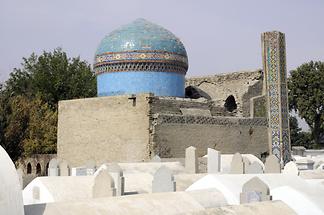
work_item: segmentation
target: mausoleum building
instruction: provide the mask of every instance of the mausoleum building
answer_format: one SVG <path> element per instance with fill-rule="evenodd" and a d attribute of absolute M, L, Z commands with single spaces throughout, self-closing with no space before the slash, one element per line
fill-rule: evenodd
<path fill-rule="evenodd" d="M 264 70 L 259 69 L 205 77 L 185 78 L 188 67 L 188 59 L 184 45 L 174 34 L 160 26 L 142 19 L 138 19 L 112 32 L 102 40 L 95 54 L 94 71 L 97 76 L 98 98 L 91 98 L 63 101 L 59 101 L 58 130 L 58 158 L 66 160 L 73 166 L 84 165 L 86 161 L 93 160 L 99 165 L 104 162 L 119 161 L 137 161 L 148 160 L 157 155 L 164 158 L 183 157 L 186 148 L 190 146 L 196 147 L 198 156 L 204 156 L 208 147 L 227 153 L 234 153 L 253 154 L 259 158 L 273 152 L 278 159 L 285 163 L 289 160 L 289 147 L 290 141 L 286 109 L 287 101 L 285 60 L 284 35 L 280 33 L 280 37 L 276 37 L 280 32 L 268 32 L 270 43 L 267 38 L 263 38 L 264 50 L 270 50 L 264 57 L 274 60 L 265 62 Z M 281 72 L 279 78 L 270 83 L 270 76 L 274 75 L 275 67 L 270 65 L 277 65 Z M 275 50 L 281 50 L 279 59 L 272 57 Z M 275 44 L 277 49 L 268 48 L 269 44 Z M 280 96 L 274 97 L 281 91 Z M 272 106 L 276 102 L 277 106 Z"/>

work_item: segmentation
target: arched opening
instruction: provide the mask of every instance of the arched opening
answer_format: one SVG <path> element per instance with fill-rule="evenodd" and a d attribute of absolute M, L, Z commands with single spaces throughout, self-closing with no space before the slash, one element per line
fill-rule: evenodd
<path fill-rule="evenodd" d="M 225 101 L 225 102 L 224 106 L 227 111 L 231 112 L 237 109 L 237 105 L 235 99 L 233 95 L 230 95 L 230 97 L 229 95 Z"/>
<path fill-rule="evenodd" d="M 27 166 L 27 174 L 31 174 L 32 172 L 32 167 L 30 163 L 28 163 Z"/>
<path fill-rule="evenodd" d="M 37 175 L 41 175 L 41 166 L 38 162 L 36 168 L 36 173 Z"/>
<path fill-rule="evenodd" d="M 47 177 L 48 175 L 48 173 L 49 163 L 47 163 L 46 166 L 45 173 Z"/>
<path fill-rule="evenodd" d="M 208 100 L 212 99 L 211 98 L 207 93 L 197 87 L 193 86 L 187 86 L 185 89 L 185 97 L 188 98 L 195 99 L 202 98 L 206 98 Z"/>

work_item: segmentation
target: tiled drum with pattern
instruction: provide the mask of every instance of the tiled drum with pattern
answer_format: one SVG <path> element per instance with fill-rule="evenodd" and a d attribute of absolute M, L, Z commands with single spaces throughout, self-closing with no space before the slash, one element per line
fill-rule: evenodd
<path fill-rule="evenodd" d="M 185 77 L 188 67 L 188 60 L 186 51 L 182 43 L 174 34 L 160 26 L 147 21 L 144 19 L 138 19 L 133 22 L 118 29 L 112 32 L 102 40 L 96 52 L 94 66 L 94 70 L 97 76 L 97 84 L 98 96 L 103 96 L 144 93 L 153 93 L 158 96 L 169 96 L 184 97 Z"/>

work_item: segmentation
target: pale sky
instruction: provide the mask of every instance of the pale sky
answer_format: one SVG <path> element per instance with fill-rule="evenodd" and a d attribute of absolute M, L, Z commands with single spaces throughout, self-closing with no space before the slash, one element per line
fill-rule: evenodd
<path fill-rule="evenodd" d="M 0 82 L 5 81 L 14 67 L 19 67 L 23 57 L 28 57 L 33 52 L 40 54 L 43 50 L 50 51 L 57 47 L 62 47 L 71 57 L 78 56 L 92 64 L 95 51 L 101 39 L 107 34 L 121 25 L 131 22 L 137 18 L 144 18 L 168 29 L 181 39 L 185 46 L 189 57 L 189 70 L 186 76 L 197 76 L 231 72 L 239 70 L 250 70 L 262 67 L 260 40 L 260 34 L 265 31 L 278 30 L 286 33 L 287 53 L 287 64 L 288 70 L 293 69 L 305 62 L 312 60 L 324 60 L 324 0 L 318 0 L 222 0 L 165 0 L 161 1 L 147 0 L 87 0 L 0 0 Z"/>
<path fill-rule="evenodd" d="M 240 70 L 248 70 L 262 67 L 261 57 L 260 36 L 261 32 L 273 30 L 278 30 L 286 33 L 288 70 L 294 69 L 299 65 L 310 60 L 324 60 L 324 0 L 266 0 L 226 0 L 222 1 L 212 0 L 165 0 L 161 1 L 147 0 L 89 0 L 0 0 L 0 81 L 4 81 L 15 66 L 19 67 L 23 57 L 27 57 L 33 52 L 40 54 L 43 50 L 50 51 L 57 47 L 61 47 L 71 56 L 79 56 L 92 64 L 95 51 L 101 39 L 108 33 L 121 25 L 126 24 L 140 17 L 161 25 L 170 30 L 181 39 L 185 46 L 189 57 L 189 67 L 188 76 L 194 76 L 209 75 Z"/>

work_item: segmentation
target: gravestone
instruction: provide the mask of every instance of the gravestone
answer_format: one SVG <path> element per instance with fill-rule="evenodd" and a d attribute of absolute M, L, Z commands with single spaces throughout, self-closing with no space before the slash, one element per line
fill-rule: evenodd
<path fill-rule="evenodd" d="M 245 173 L 248 174 L 263 174 L 263 167 L 256 161 L 255 160 L 252 164 L 248 165 L 245 169 Z"/>
<path fill-rule="evenodd" d="M 49 163 L 48 172 L 48 176 L 59 176 L 58 161 L 56 158 L 52 158 Z"/>
<path fill-rule="evenodd" d="M 94 160 L 88 160 L 85 166 L 86 166 L 87 171 L 86 175 L 93 175 L 95 173 L 96 169 L 96 164 Z"/>
<path fill-rule="evenodd" d="M 60 176 L 69 176 L 70 174 L 70 169 L 68 163 L 64 160 L 60 162 L 59 165 L 59 170 Z"/>
<path fill-rule="evenodd" d="M 187 173 L 192 173 L 194 174 L 198 172 L 198 159 L 196 151 L 196 148 L 192 146 L 191 146 L 187 148 L 186 147 L 185 162 L 185 169 Z"/>
<path fill-rule="evenodd" d="M 34 186 L 32 190 L 33 199 L 36 200 L 40 200 L 40 188 L 38 186 Z"/>
<path fill-rule="evenodd" d="M 231 165 L 230 173 L 233 174 L 244 174 L 244 164 L 242 155 L 239 153 L 235 153 L 232 158 Z"/>
<path fill-rule="evenodd" d="M 267 201 L 271 200 L 272 198 L 270 195 L 270 191 L 268 186 L 261 180 L 257 177 L 254 177 L 248 181 L 243 185 L 241 194 L 240 195 L 240 202 L 241 204 L 254 202 Z"/>
<path fill-rule="evenodd" d="M 274 155 L 269 155 L 266 159 L 265 164 L 265 168 L 264 172 L 267 173 L 281 173 L 281 168 L 278 158 Z"/>
<path fill-rule="evenodd" d="M 208 148 L 207 151 L 207 172 L 210 174 L 219 173 L 221 170 L 221 152 L 210 148 Z"/>
<path fill-rule="evenodd" d="M 298 160 L 297 159 L 296 164 L 299 170 L 313 170 L 314 168 L 314 164 L 315 162 L 313 160 L 306 158 L 302 159 Z"/>
<path fill-rule="evenodd" d="M 152 186 L 152 191 L 153 193 L 160 192 L 175 192 L 176 190 L 176 182 L 174 181 L 174 177 L 171 170 L 164 166 L 161 166 L 156 172 L 153 177 Z"/>
<path fill-rule="evenodd" d="M 151 162 L 161 162 L 161 158 L 157 155 L 155 155 L 151 160 Z"/>
<path fill-rule="evenodd" d="M 87 174 L 87 168 L 85 167 L 74 167 L 72 168 L 71 169 L 71 176 L 86 176 Z"/>
<path fill-rule="evenodd" d="M 24 208 L 22 191 L 17 172 L 14 164 L 5 150 L 0 145 L 0 203 L 0 215 L 24 215 Z"/>
<path fill-rule="evenodd" d="M 115 187 L 114 180 L 110 174 L 109 173 L 107 169 L 101 169 L 95 173 L 93 177 L 94 177 L 94 179 L 92 187 L 92 197 L 94 198 L 107 197 L 116 196 L 116 191 Z"/>
<path fill-rule="evenodd" d="M 116 196 L 119 196 L 124 195 L 125 179 L 123 175 L 123 172 L 120 166 L 116 163 L 112 163 L 106 167 L 109 173 L 112 177 L 114 180 L 115 187 L 116 191 Z"/>
<path fill-rule="evenodd" d="M 242 155 L 244 167 L 244 172 L 245 174 L 245 169 L 252 163 L 250 161 L 247 157 L 243 156 Z"/>
<path fill-rule="evenodd" d="M 286 174 L 299 175 L 299 171 L 297 165 L 292 161 L 289 162 L 284 166 L 283 173 Z"/>

